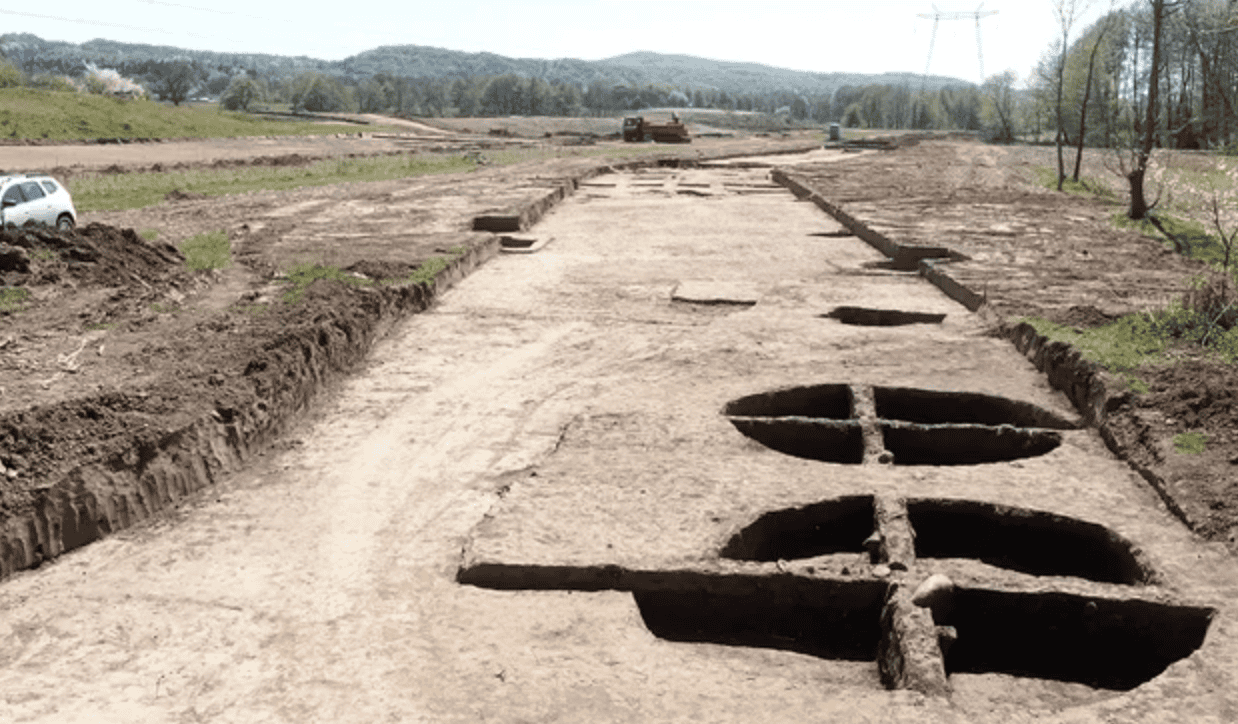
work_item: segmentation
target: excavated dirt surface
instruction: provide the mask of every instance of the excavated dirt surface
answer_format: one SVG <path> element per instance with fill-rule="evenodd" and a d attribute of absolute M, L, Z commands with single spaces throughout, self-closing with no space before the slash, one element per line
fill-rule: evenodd
<path fill-rule="evenodd" d="M 57 488 L 81 489 L 65 477 L 91 464 L 143 475 L 146 461 L 133 450 L 164 448 L 197 420 L 209 415 L 225 424 L 252 405 L 284 405 L 259 422 L 254 452 L 276 437 L 284 417 L 299 410 L 326 379 L 353 367 L 390 318 L 425 306 L 427 291 L 401 282 L 429 260 L 448 261 L 483 253 L 494 235 L 472 231 L 475 215 L 525 208 L 600 166 L 595 159 L 571 157 L 457 174 L 206 199 L 180 193 L 155 206 L 137 210 L 83 214 L 79 229 L 66 235 L 38 229 L 11 230 L 0 238 L 0 273 L 6 286 L 28 291 L 18 310 L 0 316 L 0 524 L 13 522 L 55 497 Z M 174 159 L 214 148 L 234 157 L 241 150 L 235 140 L 193 143 L 195 150 L 168 143 L 112 148 L 117 153 L 140 153 L 140 163 L 109 166 L 110 173 L 166 171 L 190 164 L 211 165 L 307 163 L 309 156 L 266 156 L 277 143 L 366 152 L 371 139 L 288 139 L 250 144 L 249 156 L 169 162 L 159 151 Z M 178 246 L 194 235 L 221 230 L 229 236 L 234 263 L 224 270 L 188 272 Z M 808 147 L 807 135 L 791 139 L 715 141 L 666 152 L 687 158 Z M 291 287 L 284 274 L 297 264 L 338 266 L 359 284 L 315 282 L 299 302 L 283 302 Z M 0 544 L 0 575 L 59 551 L 8 551 Z M 121 505 L 161 508 L 162 489 Z M 55 157 L 54 146 L 25 149 Z M 134 231 L 157 232 L 149 244 Z"/>
<path fill-rule="evenodd" d="M 168 202 L 143 210 L 92 215 L 76 235 L 30 233 L 5 240 L 6 280 L 31 291 L 23 310 L 0 317 L 0 443 L 7 539 L 0 547 L 0 721 L 751 721 L 1076 722 L 1233 720 L 1238 570 L 1227 551 L 1192 534 L 985 315 L 971 314 L 916 273 L 887 268 L 876 251 L 774 182 L 767 166 L 707 162 L 732 152 L 770 159 L 796 141 L 741 139 L 666 151 L 686 159 L 598 174 L 596 159 L 572 158 L 458 175 Z M 1077 325 L 1096 324 L 1150 293 L 1171 295 L 1191 265 L 1154 251 L 1155 242 L 1104 235 L 1104 209 L 1038 192 L 1021 181 L 1020 151 L 936 140 L 852 157 L 839 151 L 795 168 L 818 192 L 901 242 L 951 246 L 971 259 L 946 266 L 1008 318 L 1025 309 Z M 1192 424 L 1220 439 L 1234 428 L 1228 371 L 1201 363 L 1145 375 L 1152 391 L 1115 408 L 1108 425 L 1122 441 L 1124 415 L 1161 416 L 1129 456 L 1166 444 L 1164 435 Z M 534 254 L 498 254 L 498 235 L 474 230 L 474 221 L 544 210 L 572 190 L 571 197 L 524 234 L 546 244 Z M 226 232 L 236 263 L 216 274 L 184 272 L 177 247 L 195 233 Z M 287 270 L 306 261 L 351 271 L 358 283 L 316 282 L 289 304 Z M 438 286 L 396 283 L 435 257 L 473 274 L 440 298 Z M 864 327 L 829 316 L 840 308 L 902 311 L 938 321 Z M 1179 508 L 1219 510 L 1194 487 L 1178 486 Z M 920 595 L 931 576 L 948 576 L 952 586 Z M 104 539 L 48 566 L 41 562 L 98 537 Z M 163 522 L 112 535 L 144 516 Z M 159 231 L 149 243 L 131 229 Z"/>
<path fill-rule="evenodd" d="M 1100 326 L 1121 315 L 1162 306 L 1186 293 L 1189 278 L 1205 271 L 1202 264 L 1175 254 L 1166 242 L 1114 227 L 1109 220 L 1123 206 L 1050 191 L 1033 183 L 1035 166 L 1051 166 L 1054 161 L 1050 148 L 990 146 L 976 142 L 930 140 L 891 152 L 820 166 L 797 166 L 794 170 L 817 192 L 875 230 L 900 244 L 944 246 L 968 257 L 942 266 L 946 273 L 983 297 L 988 308 L 1008 324 L 1032 315 L 1079 328 Z M 1234 366 L 1204 359 L 1190 350 L 1181 350 L 1178 365 L 1144 367 L 1134 373 L 1152 389 L 1148 394 L 1115 394 L 1108 420 L 1118 448 L 1166 482 L 1167 489 L 1195 530 L 1238 551 L 1238 405 L 1233 401 L 1238 382 Z M 1207 435 L 1207 448 L 1201 455 L 1176 451 L 1172 438 L 1187 431 Z M 1085 153 L 1084 176 L 1105 177 L 1109 163 L 1102 153 Z"/>

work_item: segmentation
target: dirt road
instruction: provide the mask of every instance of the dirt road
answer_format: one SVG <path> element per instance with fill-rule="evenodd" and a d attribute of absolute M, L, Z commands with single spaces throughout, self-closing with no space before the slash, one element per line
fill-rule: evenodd
<path fill-rule="evenodd" d="M 1198 544 L 1129 470 L 1112 457 L 1027 361 L 921 278 L 880 268 L 881 256 L 769 181 L 766 169 L 663 169 L 596 177 L 534 229 L 541 251 L 497 257 L 379 345 L 367 369 L 338 392 L 286 453 L 274 455 L 168 525 L 118 534 L 0 586 L 0 722 L 726 721 L 1225 721 L 1234 713 L 1236 570 L 1222 549 Z M 905 686 L 885 688 L 872 641 L 842 656 L 829 646 L 810 654 L 786 631 L 762 629 L 760 605 L 727 590 L 723 600 L 753 609 L 758 641 L 734 647 L 736 630 L 709 633 L 710 614 L 684 624 L 660 594 L 716 595 L 687 589 L 712 575 L 728 587 L 793 580 L 833 586 L 845 576 L 904 598 L 930 572 L 948 573 L 970 597 L 997 589 L 1004 632 L 978 633 L 1015 653 L 949 672 L 950 697 Z M 765 512 L 856 496 L 883 510 L 903 499 L 970 500 L 999 505 L 988 524 L 1009 533 L 1012 508 L 1049 512 L 1049 533 L 1087 544 L 1068 556 L 1040 540 L 1051 553 L 1028 568 L 978 553 L 868 557 L 856 540 L 828 553 L 721 560 L 722 546 Z M 1041 632 L 1035 612 L 1049 601 L 1077 602 L 1060 624 L 1107 636 L 1094 663 L 1120 671 L 1096 689 L 1048 656 L 1018 659 Z M 811 460 L 786 439 L 751 430 L 831 415 L 812 429 L 860 430 L 865 437 L 856 461 L 818 445 L 832 461 Z M 937 323 L 870 327 L 842 323 L 840 305 L 945 315 Z M 1135 574 L 1115 582 L 1059 558 L 1101 558 L 1125 555 Z M 947 409 L 964 398 L 973 412 L 917 428 L 910 408 Z M 758 394 L 786 386 L 821 385 L 815 406 Z M 882 425 L 897 465 L 878 463 L 873 434 Z M 945 439 L 896 446 L 891 428 Z M 910 514 L 927 532 L 933 506 L 921 504 Z M 1144 621 L 1150 609 L 1165 617 L 1128 631 L 1114 621 Z M 827 414 L 831 394 L 860 400 Z M 1099 526 L 1108 545 L 1077 533 Z M 960 647 L 970 644 L 968 621 L 959 620 Z M 1146 677 L 1122 667 L 1137 658 Z M 970 448 L 949 435 L 983 439 Z"/>

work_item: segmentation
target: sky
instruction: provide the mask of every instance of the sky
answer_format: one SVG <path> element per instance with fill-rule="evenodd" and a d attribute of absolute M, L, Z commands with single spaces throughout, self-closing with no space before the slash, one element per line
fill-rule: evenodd
<path fill-rule="evenodd" d="M 1051 0 L 988 0 L 983 3 L 946 0 L 872 0 L 868 2 L 788 0 L 368 0 L 349 13 L 350 3 L 272 3 L 255 0 L 107 0 L 60 0 L 54 3 L 10 4 L 0 10 L 0 33 L 31 33 L 46 39 L 79 43 L 95 38 L 225 52 L 264 53 L 338 60 L 383 45 L 413 44 L 523 58 L 575 58 L 597 60 L 641 50 L 761 64 L 817 72 L 927 72 L 977 82 L 980 78 L 975 17 L 939 21 L 930 59 L 934 22 L 919 14 L 998 11 L 980 20 L 984 74 L 989 75 L 1009 69 L 1024 81 L 1060 32 Z M 1108 0 L 1094 0 L 1073 27 L 1072 38 L 1109 8 Z"/>

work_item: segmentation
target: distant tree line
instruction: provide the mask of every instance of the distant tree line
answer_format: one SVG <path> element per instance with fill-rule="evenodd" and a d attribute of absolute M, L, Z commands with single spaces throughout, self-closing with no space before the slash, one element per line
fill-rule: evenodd
<path fill-rule="evenodd" d="M 152 97 L 177 104 L 200 95 L 216 99 L 229 110 L 252 110 L 272 104 L 312 112 L 352 111 L 417 116 L 506 116 L 510 115 L 609 116 L 658 107 L 689 107 L 783 115 L 793 121 L 824 123 L 839 121 L 856 128 L 980 128 L 982 100 L 978 89 L 965 84 L 928 91 L 912 90 L 908 84 L 847 85 L 828 91 L 797 92 L 789 90 L 730 92 L 712 87 L 595 79 L 587 83 L 510 73 L 426 76 L 409 76 L 383 71 L 368 75 L 329 73 L 317 68 L 276 65 L 258 55 L 252 67 L 224 62 L 211 63 L 193 55 L 169 58 L 129 57 L 120 52 L 108 69 L 143 86 Z M 44 45 L 19 44 L 9 52 L 8 80 L 0 73 L 0 83 L 60 87 L 88 75 L 83 61 L 73 59 L 68 50 L 52 53 Z"/>

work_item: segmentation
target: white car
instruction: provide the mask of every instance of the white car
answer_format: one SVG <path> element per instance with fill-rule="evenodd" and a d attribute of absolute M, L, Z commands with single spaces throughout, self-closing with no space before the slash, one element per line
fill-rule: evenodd
<path fill-rule="evenodd" d="M 21 226 L 29 221 L 55 227 L 62 231 L 70 231 L 76 226 L 77 215 L 70 194 L 63 186 L 46 174 L 21 174 L 0 177 L 0 227 Z"/>

